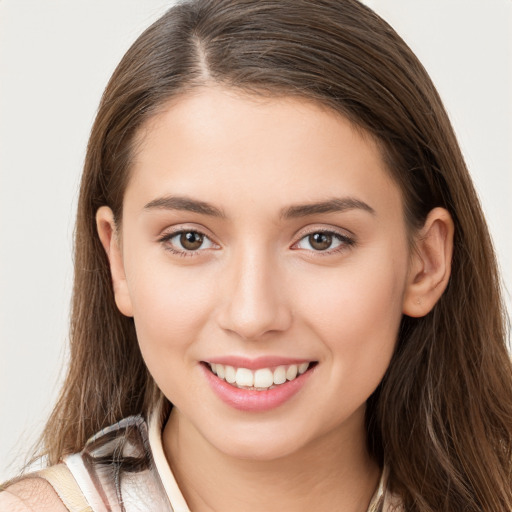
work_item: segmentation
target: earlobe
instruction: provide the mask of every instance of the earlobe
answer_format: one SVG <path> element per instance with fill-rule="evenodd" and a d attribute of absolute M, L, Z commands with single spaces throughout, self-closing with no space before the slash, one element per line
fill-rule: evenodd
<path fill-rule="evenodd" d="M 133 317 L 132 305 L 127 284 L 120 242 L 114 217 L 112 210 L 106 206 L 101 206 L 96 213 L 96 224 L 100 240 L 107 255 L 110 266 L 113 288 L 116 304 L 120 312 L 126 316 Z"/>
<path fill-rule="evenodd" d="M 407 285 L 404 296 L 403 307 L 403 313 L 412 317 L 421 317 L 427 315 L 437 302 L 447 287 L 450 275 L 453 246 L 454 224 L 450 214 L 446 209 L 438 207 L 433 209 L 428 215 L 424 225 L 415 238 L 415 244 L 411 258 Z"/>

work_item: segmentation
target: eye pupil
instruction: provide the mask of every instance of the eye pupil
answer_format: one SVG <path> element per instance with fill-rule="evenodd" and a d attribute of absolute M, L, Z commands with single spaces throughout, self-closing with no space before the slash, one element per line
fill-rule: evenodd
<path fill-rule="evenodd" d="M 180 235 L 180 242 L 182 247 L 188 250 L 196 250 L 200 248 L 203 243 L 204 236 L 202 234 L 195 232 L 185 232 Z"/>
<path fill-rule="evenodd" d="M 317 232 L 309 235 L 309 242 L 312 248 L 319 250 L 325 250 L 329 248 L 332 244 L 332 235 L 325 233 Z"/>

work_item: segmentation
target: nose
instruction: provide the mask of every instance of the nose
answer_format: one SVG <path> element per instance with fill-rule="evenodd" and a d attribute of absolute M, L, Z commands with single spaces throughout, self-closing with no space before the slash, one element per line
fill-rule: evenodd
<path fill-rule="evenodd" d="M 287 299 L 286 288 L 283 277 L 278 265 L 269 257 L 264 254 L 257 254 L 253 251 L 247 251 L 243 254 L 240 254 L 236 261 L 232 261 L 223 288 L 224 295 L 221 308 L 218 317 L 218 321 L 221 328 L 234 333 L 246 340 L 256 340 L 262 338 L 265 334 L 283 332 L 290 327 L 292 320 L 292 313 Z"/>

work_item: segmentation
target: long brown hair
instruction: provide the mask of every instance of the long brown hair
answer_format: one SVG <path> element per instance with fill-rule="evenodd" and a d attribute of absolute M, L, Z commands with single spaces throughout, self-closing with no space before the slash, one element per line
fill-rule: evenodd
<path fill-rule="evenodd" d="M 389 488 L 401 496 L 407 511 L 492 511 L 512 510 L 512 373 L 506 346 L 506 323 L 494 253 L 480 205 L 448 118 L 431 80 L 413 53 L 389 25 L 357 0 L 195 0 L 178 4 L 144 32 L 125 55 L 106 88 L 90 138 L 80 192 L 75 245 L 75 275 L 71 329 L 71 361 L 62 393 L 42 437 L 51 464 L 65 455 L 81 449 L 89 435 L 129 414 L 148 413 L 160 395 L 139 353 L 133 320 L 122 316 L 115 306 L 108 262 L 96 232 L 95 213 L 102 204 L 110 206 L 120 224 L 124 192 L 134 151 L 134 136 L 143 124 L 172 98 L 202 84 L 214 83 L 256 94 L 297 96 L 314 100 L 342 114 L 378 141 L 388 169 L 402 190 L 410 232 L 420 227 L 431 209 L 439 205 L 449 210 L 455 223 L 455 239 L 451 278 L 447 290 L 430 314 L 422 318 L 403 318 L 393 360 L 381 384 L 367 402 L 368 448 L 376 459 L 389 468 Z"/>

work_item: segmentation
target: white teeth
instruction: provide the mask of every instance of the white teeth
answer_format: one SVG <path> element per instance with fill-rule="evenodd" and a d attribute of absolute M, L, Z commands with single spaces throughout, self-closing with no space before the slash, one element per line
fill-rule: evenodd
<path fill-rule="evenodd" d="M 274 382 L 273 377 L 273 373 L 270 369 L 267 368 L 263 369 L 259 369 L 255 371 L 254 376 L 254 387 L 259 388 L 268 388 L 273 385 Z"/>
<path fill-rule="evenodd" d="M 296 378 L 298 370 L 297 365 L 290 365 L 286 371 L 286 379 L 288 380 L 292 380 Z"/>
<path fill-rule="evenodd" d="M 254 375 L 252 371 L 248 369 L 244 368 L 238 368 L 236 371 L 236 382 L 237 386 L 252 387 L 254 384 Z M 216 368 L 218 369 L 219 364 Z"/>
<path fill-rule="evenodd" d="M 306 362 L 301 364 L 298 367 L 298 372 L 299 374 L 303 374 L 308 368 L 309 367 L 309 363 Z"/>
<path fill-rule="evenodd" d="M 251 388 L 259 390 L 265 390 L 284 383 L 293 380 L 305 372 L 310 366 L 309 361 L 298 365 L 279 366 L 273 370 L 269 368 L 263 368 L 253 371 L 246 368 L 236 368 L 232 366 L 212 363 L 209 364 L 212 371 L 221 379 L 231 384 L 241 388 Z"/>
<path fill-rule="evenodd" d="M 228 383 L 232 384 L 236 382 L 236 370 L 234 367 L 230 366 L 226 366 L 225 369 L 225 379 Z"/>
<path fill-rule="evenodd" d="M 286 382 L 286 367 L 284 366 L 280 366 L 274 370 L 273 379 L 274 384 L 278 385 L 283 383 Z M 291 365 L 294 366 L 296 365 Z"/>

